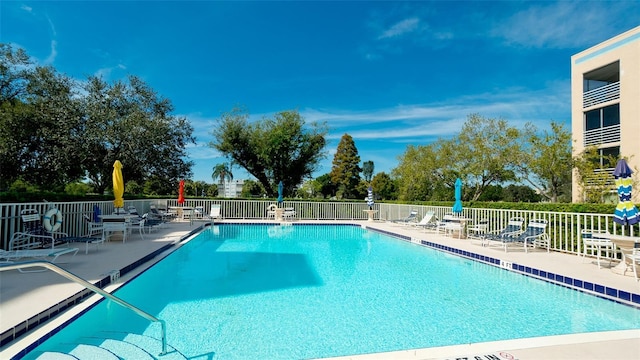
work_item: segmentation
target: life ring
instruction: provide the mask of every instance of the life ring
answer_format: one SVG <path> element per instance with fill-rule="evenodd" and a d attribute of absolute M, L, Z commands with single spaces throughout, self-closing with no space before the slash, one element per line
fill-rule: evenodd
<path fill-rule="evenodd" d="M 45 213 L 43 223 L 45 229 L 49 232 L 54 232 L 58 230 L 61 226 L 62 222 L 62 215 L 60 211 L 56 208 L 52 208 Z"/>
<path fill-rule="evenodd" d="M 272 204 L 268 206 L 267 209 L 269 211 L 275 211 L 277 209 L 277 205 L 273 204 Z"/>

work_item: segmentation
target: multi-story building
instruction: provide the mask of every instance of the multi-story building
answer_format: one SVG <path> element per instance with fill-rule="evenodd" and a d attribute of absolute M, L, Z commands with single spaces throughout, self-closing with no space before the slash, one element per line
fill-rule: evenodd
<path fill-rule="evenodd" d="M 611 155 L 618 158 L 627 157 L 629 165 L 639 176 L 640 168 L 640 26 L 598 44 L 571 57 L 571 74 L 573 155 L 580 154 L 586 147 L 595 146 L 598 150 L 603 172 L 611 174 L 615 165 L 606 162 L 607 155 Z M 585 194 L 574 173 L 572 196 L 573 203 L 585 201 Z M 633 202 L 640 203 L 640 188 L 633 188 Z M 612 175 L 609 190 L 615 190 Z"/>
<path fill-rule="evenodd" d="M 241 196 L 243 185 L 244 187 L 244 180 L 238 179 L 240 180 L 221 181 L 217 184 L 218 186 L 218 196 L 226 198 L 237 198 Z"/>

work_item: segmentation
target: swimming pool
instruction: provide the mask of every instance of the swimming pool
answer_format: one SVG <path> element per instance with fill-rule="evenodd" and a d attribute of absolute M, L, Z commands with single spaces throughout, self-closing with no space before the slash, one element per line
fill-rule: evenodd
<path fill-rule="evenodd" d="M 167 321 L 168 343 L 189 358 L 241 359 L 254 358 L 283 359 L 316 358 L 541 336 L 612 330 L 636 329 L 640 327 L 640 311 L 636 309 L 487 265 L 403 241 L 355 226 L 302 225 L 288 226 L 230 224 L 211 227 L 118 290 L 115 295 Z M 158 337 L 160 328 L 109 301 L 103 301 L 27 356 L 32 359 L 41 351 L 60 349 L 69 352 L 75 343 L 106 337 L 124 338 L 130 333 Z"/>

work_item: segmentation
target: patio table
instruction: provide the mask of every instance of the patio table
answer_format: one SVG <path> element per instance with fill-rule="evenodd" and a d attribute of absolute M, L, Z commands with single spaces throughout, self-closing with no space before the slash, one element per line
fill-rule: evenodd
<path fill-rule="evenodd" d="M 601 233 L 597 237 L 608 239 L 612 241 L 621 251 L 623 255 L 622 261 L 617 265 L 611 269 L 615 273 L 619 274 L 623 274 L 632 266 L 627 260 L 627 254 L 633 253 L 634 249 L 640 247 L 640 237 L 627 236 Z"/>

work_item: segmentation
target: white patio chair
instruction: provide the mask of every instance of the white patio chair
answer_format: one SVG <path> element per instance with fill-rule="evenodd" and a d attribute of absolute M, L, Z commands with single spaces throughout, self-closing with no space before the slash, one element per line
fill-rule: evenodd
<path fill-rule="evenodd" d="M 292 219 L 296 217 L 296 212 L 294 208 L 292 207 L 287 207 L 289 208 L 285 208 L 283 213 L 283 217 L 285 220 L 288 219 Z"/>
<path fill-rule="evenodd" d="M 206 217 L 211 220 L 220 219 L 222 218 L 221 213 L 221 208 L 220 204 L 212 204 L 211 207 L 209 215 Z"/>
<path fill-rule="evenodd" d="M 581 237 L 583 245 L 583 250 L 582 254 L 583 258 L 587 256 L 589 252 L 593 255 L 595 254 L 597 259 L 598 268 L 601 268 L 601 264 L 602 254 L 604 253 L 604 257 L 609 260 L 609 266 L 611 266 L 612 261 L 617 259 L 617 254 L 621 254 L 621 252 L 610 239 L 599 237 L 599 234 L 608 234 L 608 232 L 603 230 L 590 230 L 586 229 L 581 231 Z"/>
<path fill-rule="evenodd" d="M 467 227 L 467 238 L 474 239 L 482 239 L 483 236 L 487 233 L 489 226 L 489 220 L 487 219 L 483 219 Z"/>

